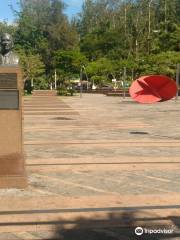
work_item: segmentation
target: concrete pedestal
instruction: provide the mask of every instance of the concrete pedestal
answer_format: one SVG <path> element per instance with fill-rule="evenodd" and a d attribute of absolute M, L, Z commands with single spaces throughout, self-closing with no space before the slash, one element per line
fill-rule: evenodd
<path fill-rule="evenodd" d="M 0 188 L 25 188 L 27 185 L 27 181 L 25 171 L 24 157 L 23 148 L 22 120 L 22 94 L 23 84 L 22 80 L 21 71 L 19 67 L 0 67 Z"/>

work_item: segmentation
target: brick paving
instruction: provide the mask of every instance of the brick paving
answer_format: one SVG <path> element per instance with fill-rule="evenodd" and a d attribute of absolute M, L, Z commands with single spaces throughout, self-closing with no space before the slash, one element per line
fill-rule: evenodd
<path fill-rule="evenodd" d="M 179 215 L 180 203 L 180 124 L 180 101 L 171 101 L 148 105 L 141 105 L 134 102 L 130 98 L 109 97 L 102 95 L 83 94 L 82 99 L 78 96 L 72 97 L 59 97 L 47 94 L 36 95 L 24 98 L 24 144 L 29 186 L 26 190 L 0 190 L 0 239 L 29 239 L 99 240 L 163 239 L 180 239 L 180 219 Z M 174 234 L 143 235 L 145 238 L 135 236 L 134 232 L 135 226 L 144 226 L 151 228 L 165 227 L 174 229 Z"/>

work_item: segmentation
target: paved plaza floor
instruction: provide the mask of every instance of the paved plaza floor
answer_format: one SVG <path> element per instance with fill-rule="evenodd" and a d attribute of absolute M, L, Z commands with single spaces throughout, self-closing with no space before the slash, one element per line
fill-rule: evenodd
<path fill-rule="evenodd" d="M 148 105 L 144 105 L 133 102 L 130 98 L 110 97 L 99 94 L 85 94 L 81 96 L 68 97 L 46 96 L 30 96 L 24 98 L 24 144 L 27 174 L 29 186 L 24 190 L 11 189 L 7 190 L 0 190 L 0 240 L 29 239 L 90 240 L 123 240 L 146 239 L 180 239 L 180 100 L 174 100 Z M 135 235 L 134 230 L 138 226 L 148 229 L 168 229 L 174 232 L 163 234 L 144 234 L 140 236 Z"/>

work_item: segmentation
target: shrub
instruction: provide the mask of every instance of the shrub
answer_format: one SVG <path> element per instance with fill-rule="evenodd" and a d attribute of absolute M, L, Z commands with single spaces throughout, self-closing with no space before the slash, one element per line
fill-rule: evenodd
<path fill-rule="evenodd" d="M 24 93 L 29 95 L 30 94 L 32 93 L 33 89 L 33 87 L 31 85 L 31 81 L 30 80 L 26 80 L 24 84 Z"/>
<path fill-rule="evenodd" d="M 69 90 L 68 88 L 68 92 L 72 97 L 76 92 L 76 90 L 72 88 L 70 88 Z"/>
<path fill-rule="evenodd" d="M 65 87 L 61 87 L 57 89 L 57 94 L 60 96 L 67 96 L 68 95 L 68 91 Z"/>

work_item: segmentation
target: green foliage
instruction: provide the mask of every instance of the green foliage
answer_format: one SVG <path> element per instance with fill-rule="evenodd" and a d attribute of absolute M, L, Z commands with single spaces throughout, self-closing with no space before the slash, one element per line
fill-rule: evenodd
<path fill-rule="evenodd" d="M 102 76 L 100 75 L 106 76 L 113 71 L 113 62 L 110 60 L 106 58 L 101 58 L 96 61 L 90 62 L 87 67 L 87 71 L 88 75 L 92 76 L 94 75 L 98 75 Z"/>
<path fill-rule="evenodd" d="M 20 63 L 22 67 L 23 71 L 24 78 L 25 80 L 28 79 L 32 81 L 34 80 L 36 82 L 38 79 L 38 77 L 45 73 L 45 67 L 41 59 L 40 55 L 36 54 L 36 55 L 31 53 L 27 54 L 21 49 L 19 49 Z"/>
<path fill-rule="evenodd" d="M 17 29 L 17 26 L 15 25 L 11 25 L 9 24 L 5 21 L 1 22 L 0 23 L 0 35 L 3 33 L 8 33 L 12 35 L 14 35 Z"/>
<path fill-rule="evenodd" d="M 68 86 L 70 82 L 71 79 L 75 79 L 79 78 L 81 66 L 85 64 L 86 66 L 87 61 L 86 57 L 81 53 L 77 50 L 60 50 L 55 52 L 54 51 L 53 60 L 54 58 L 54 63 L 53 63 L 57 71 L 58 78 L 58 82 L 62 85 L 64 85 Z"/>
<path fill-rule="evenodd" d="M 72 97 L 76 92 L 76 90 L 75 89 L 71 87 L 71 88 L 68 89 L 68 95 L 69 93 Z"/>
<path fill-rule="evenodd" d="M 159 54 L 151 55 L 143 59 L 140 59 L 138 69 L 139 75 L 154 74 L 168 75 L 169 76 L 173 78 L 175 78 L 176 72 L 176 66 L 179 62 L 180 64 L 180 54 L 177 52 L 169 51 L 167 52 L 163 52 Z"/>
<path fill-rule="evenodd" d="M 44 90 L 48 89 L 49 85 L 48 81 L 47 80 L 45 75 L 41 75 L 37 77 L 36 76 L 34 83 L 34 89 L 39 90 Z"/>
<path fill-rule="evenodd" d="M 5 32 L 11 33 L 14 37 L 15 41 L 15 49 L 20 55 L 20 59 L 24 74 L 24 79 L 34 83 L 34 87 L 38 89 L 45 89 L 49 87 L 49 83 L 55 78 L 54 73 L 56 68 L 58 84 L 62 86 L 69 84 L 70 79 L 79 78 L 80 71 L 84 65 L 89 79 L 89 80 L 101 86 L 111 82 L 112 77 L 118 80 L 122 80 L 125 67 L 129 83 L 132 79 L 132 75 L 137 76 L 145 74 L 165 74 L 174 77 L 175 73 L 176 64 L 180 62 L 180 7 L 179 0 L 159 0 L 155 1 L 145 0 L 88 0 L 84 1 L 81 13 L 70 21 L 64 12 L 66 6 L 62 0 L 19 0 L 20 6 L 20 12 L 15 12 L 17 17 L 16 24 L 10 25 L 5 22 L 0 22 L 0 33 Z M 67 89 L 61 88 L 59 94 L 69 94 Z"/>
<path fill-rule="evenodd" d="M 58 51 L 54 53 L 54 57 L 55 65 L 57 69 L 61 69 L 66 76 L 73 77 L 79 74 L 81 66 L 86 64 L 87 62 L 87 60 L 85 56 L 78 51 L 76 50 L 71 50 L 67 51 L 67 50 L 65 51 Z"/>
<path fill-rule="evenodd" d="M 30 80 L 26 80 L 24 84 L 24 93 L 28 95 L 30 95 L 32 93 L 33 87 L 31 85 L 31 81 Z"/>
<path fill-rule="evenodd" d="M 55 51 L 63 50 L 68 49 L 72 49 L 77 46 L 78 40 L 78 36 L 74 25 L 69 22 L 66 15 L 63 13 L 65 5 L 61 0 L 20 0 L 20 12 L 17 13 L 17 21 L 18 25 L 17 30 L 15 35 L 16 47 L 22 49 L 29 54 L 36 55 L 40 55 L 43 63 L 45 67 L 47 75 L 51 75 L 54 70 L 54 61 L 53 56 Z"/>
<path fill-rule="evenodd" d="M 69 96 L 67 95 L 73 96 L 76 92 L 76 91 L 73 87 L 69 87 L 61 86 L 63 87 L 59 87 L 57 90 L 57 94 L 60 96 Z"/>
<path fill-rule="evenodd" d="M 66 87 L 63 86 L 57 89 L 57 94 L 60 96 L 67 96 L 68 95 L 68 91 Z"/>
<path fill-rule="evenodd" d="M 99 84 L 108 79 L 107 75 L 109 74 L 121 80 L 124 69 L 126 67 L 127 79 L 131 80 L 133 75 L 138 76 L 144 74 L 165 74 L 174 77 L 176 65 L 179 61 L 180 41 L 180 6 L 178 0 L 159 0 L 155 2 L 148 0 L 129 1 L 127 0 L 123 1 L 117 0 L 112 1 L 106 0 L 87 0 L 84 3 L 80 17 L 78 20 L 78 29 L 81 36 L 80 47 L 81 51 L 87 56 L 90 61 L 87 68 L 87 71 L 92 80 Z"/>
<path fill-rule="evenodd" d="M 91 78 L 95 85 L 99 86 L 100 87 L 106 84 L 107 84 L 108 81 L 106 80 L 108 79 L 103 76 L 93 75 L 95 76 L 91 76 L 93 77 Z"/>
<path fill-rule="evenodd" d="M 81 51 L 85 53 L 88 57 L 90 60 L 96 58 L 105 57 L 103 56 L 108 56 L 113 59 L 115 58 L 119 58 L 119 57 L 116 53 L 115 55 L 115 51 L 119 51 L 122 55 L 123 54 L 121 50 L 123 46 L 123 42 L 119 37 L 119 33 L 113 30 L 104 31 L 103 32 L 101 28 L 90 34 L 88 34 L 83 38 L 81 40 L 80 45 Z"/>

